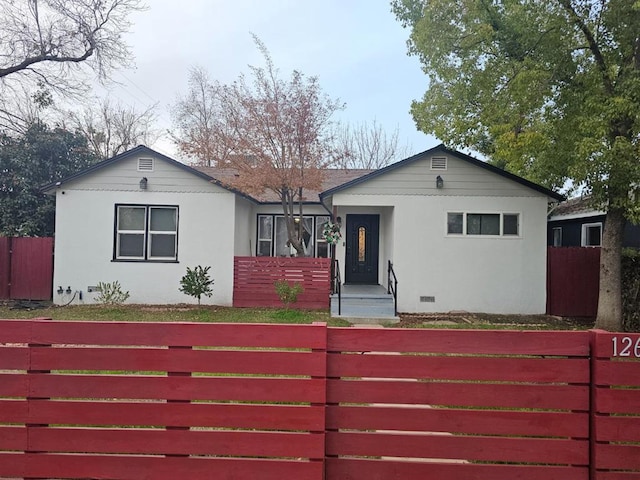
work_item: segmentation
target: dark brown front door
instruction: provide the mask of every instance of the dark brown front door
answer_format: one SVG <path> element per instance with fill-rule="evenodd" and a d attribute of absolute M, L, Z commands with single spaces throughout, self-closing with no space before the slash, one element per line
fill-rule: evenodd
<path fill-rule="evenodd" d="M 358 284 L 378 284 L 379 231 L 379 215 L 361 214 L 346 216 L 346 236 L 345 283 Z"/>

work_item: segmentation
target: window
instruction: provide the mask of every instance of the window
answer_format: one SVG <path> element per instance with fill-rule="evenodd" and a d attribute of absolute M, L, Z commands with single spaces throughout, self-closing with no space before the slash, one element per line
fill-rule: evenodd
<path fill-rule="evenodd" d="M 467 214 L 467 235 L 500 235 L 500 214 Z"/>
<path fill-rule="evenodd" d="M 464 213 L 448 213 L 447 220 L 447 234 L 463 234 L 463 219 Z"/>
<path fill-rule="evenodd" d="M 330 253 L 329 251 L 329 247 L 323 235 L 323 233 L 325 226 L 330 220 L 330 216 L 315 216 L 316 226 L 316 251 L 315 256 L 319 258 L 328 258 Z"/>
<path fill-rule="evenodd" d="M 295 255 L 295 251 L 288 243 L 288 235 L 284 216 L 272 215 L 258 215 L 256 256 L 287 256 Z M 302 226 L 303 231 L 302 236 L 306 255 L 312 257 L 329 257 L 329 248 L 323 236 L 324 225 L 329 221 L 330 217 L 326 215 L 319 216 L 304 216 L 302 220 Z M 299 221 L 296 221 L 296 229 L 300 226 Z"/>
<path fill-rule="evenodd" d="M 511 236 L 516 237 L 520 235 L 519 214 L 515 213 L 479 213 L 449 212 L 447 215 L 447 235 L 454 235 L 483 236 Z"/>
<path fill-rule="evenodd" d="M 561 247 L 562 245 L 562 227 L 553 227 L 552 230 L 552 245 L 555 247 Z"/>
<path fill-rule="evenodd" d="M 597 247 L 601 246 L 602 232 L 602 222 L 586 224 L 582 224 L 582 234 L 581 245 L 588 247 Z"/>
<path fill-rule="evenodd" d="M 272 252 L 273 224 L 273 217 L 270 215 L 258 215 L 258 231 L 257 254 L 259 256 L 271 256 Z"/>
<path fill-rule="evenodd" d="M 115 237 L 114 260 L 122 260 L 145 261 L 153 260 L 162 261 L 177 261 L 177 238 L 178 206 L 172 206 L 116 205 L 116 232 Z"/>

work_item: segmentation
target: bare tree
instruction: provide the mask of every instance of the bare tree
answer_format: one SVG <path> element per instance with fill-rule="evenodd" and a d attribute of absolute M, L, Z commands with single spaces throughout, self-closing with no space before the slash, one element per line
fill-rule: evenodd
<path fill-rule="evenodd" d="M 87 106 L 80 112 L 67 112 L 67 118 L 68 126 L 84 135 L 87 139 L 89 147 L 98 157 L 103 159 L 110 158 L 139 144 L 152 144 L 158 139 L 159 133 L 154 127 L 157 117 L 155 110 L 158 104 L 153 105 L 143 110 L 137 110 L 133 107 L 113 104 L 106 98 L 97 103 L 95 107 Z"/>
<path fill-rule="evenodd" d="M 178 98 L 170 110 L 171 115 L 174 126 L 174 130 L 171 134 L 172 139 L 182 154 L 192 160 L 194 164 L 202 166 L 214 166 L 223 161 L 229 153 L 225 145 L 218 137 L 217 130 L 223 127 L 218 121 L 221 117 L 219 96 L 221 87 L 219 83 L 211 80 L 208 73 L 201 67 L 195 67 L 190 70 L 188 84 L 189 90 L 186 96 Z"/>
<path fill-rule="evenodd" d="M 370 124 L 366 122 L 353 126 L 348 124 L 340 127 L 336 138 L 336 149 L 340 154 L 339 167 L 346 168 L 378 169 L 403 158 L 407 156 L 410 149 L 409 145 L 400 146 L 398 142 L 399 132 L 397 127 L 393 132 L 387 133 L 379 123 L 375 120 Z"/>
<path fill-rule="evenodd" d="M 196 144 L 197 135 L 181 138 L 185 143 L 193 141 L 189 151 L 198 153 L 194 156 L 202 162 L 206 157 L 199 155 L 214 155 L 225 151 L 224 164 L 237 170 L 234 186 L 251 193 L 258 194 L 268 190 L 277 194 L 282 204 L 289 242 L 300 257 L 305 255 L 301 220 L 296 226 L 294 208 L 298 202 L 298 215 L 302 218 L 303 189 L 320 189 L 324 169 L 331 158 L 333 145 L 331 117 L 337 111 L 344 108 L 343 104 L 322 93 L 317 77 L 307 77 L 295 70 L 288 80 L 281 79 L 264 44 L 254 35 L 254 40 L 265 61 L 266 67 L 251 66 L 251 76 L 240 75 L 232 84 L 206 81 L 207 88 L 197 92 L 193 99 L 201 98 L 211 116 L 203 145 Z M 205 112 L 204 104 L 199 112 Z"/>
<path fill-rule="evenodd" d="M 108 80 L 112 71 L 117 68 L 130 65 L 132 56 L 122 36 L 130 26 L 128 15 L 143 8 L 139 0 L 0 0 L 0 126 L 9 131 L 17 125 L 30 124 L 32 119 L 20 112 L 18 106 L 25 107 L 28 103 L 14 101 L 24 98 L 25 92 L 41 106 L 43 99 L 52 101 L 52 94 L 78 98 L 89 89 L 88 74 L 102 81 Z"/>

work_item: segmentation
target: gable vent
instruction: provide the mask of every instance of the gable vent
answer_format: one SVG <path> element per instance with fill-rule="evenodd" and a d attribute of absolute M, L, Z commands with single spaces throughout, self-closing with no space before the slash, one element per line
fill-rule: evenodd
<path fill-rule="evenodd" d="M 151 158 L 139 158 L 138 161 L 138 171 L 153 171 L 154 167 L 154 160 Z"/>
<path fill-rule="evenodd" d="M 447 170 L 447 158 L 445 157 L 432 157 L 431 160 L 431 170 Z"/>

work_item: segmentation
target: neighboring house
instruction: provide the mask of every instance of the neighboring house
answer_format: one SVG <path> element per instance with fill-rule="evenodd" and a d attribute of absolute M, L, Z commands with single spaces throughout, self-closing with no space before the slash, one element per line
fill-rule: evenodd
<path fill-rule="evenodd" d="M 547 245 L 558 247 L 600 247 L 602 242 L 602 234 L 605 223 L 606 212 L 592 207 L 588 197 L 577 197 L 565 201 L 555 206 L 549 213 L 547 227 Z M 640 248 L 640 226 L 627 223 L 624 230 L 623 247 Z"/>
<path fill-rule="evenodd" d="M 563 199 L 560 195 L 469 156 L 439 146 L 376 171 L 327 170 L 322 192 L 306 192 L 302 221 L 308 234 L 307 254 L 321 257 L 330 256 L 330 249 L 322 237 L 322 226 L 332 217 L 341 224 L 342 238 L 335 251 L 346 284 L 387 285 L 387 262 L 392 261 L 399 282 L 398 307 L 399 312 L 441 312 L 455 310 L 496 313 L 544 313 L 546 301 L 546 256 L 545 227 L 548 204 Z M 87 290 L 99 282 L 118 280 L 131 295 L 130 303 L 168 304 L 187 301 L 177 286 L 187 266 L 210 265 L 215 284 L 213 297 L 203 302 L 231 306 L 233 297 L 233 256 L 289 256 L 280 203 L 272 195 L 251 196 L 227 186 L 234 173 L 227 169 L 189 167 L 144 146 L 140 146 L 44 188 L 56 197 L 56 248 L 53 298 L 58 304 L 70 302 L 71 296 L 55 294 L 58 286 L 83 293 L 82 302 L 92 302 L 95 296 Z"/>

